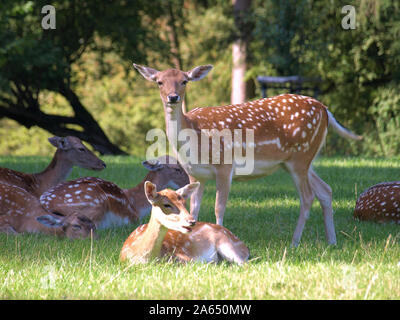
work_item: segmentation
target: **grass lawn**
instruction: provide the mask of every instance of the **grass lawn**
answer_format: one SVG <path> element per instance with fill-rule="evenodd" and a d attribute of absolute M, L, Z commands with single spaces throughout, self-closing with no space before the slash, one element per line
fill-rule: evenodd
<path fill-rule="evenodd" d="M 352 213 L 357 195 L 376 182 L 400 180 L 400 159 L 320 158 L 314 164 L 316 171 L 333 189 L 335 222 L 338 244 L 330 247 L 325 241 L 322 212 L 319 203 L 315 201 L 299 247 L 290 249 L 290 242 L 299 214 L 299 199 L 290 176 L 281 170 L 268 177 L 247 182 L 235 182 L 232 187 L 223 225 L 230 229 L 248 245 L 251 253 L 251 262 L 241 267 L 224 263 L 218 265 L 193 263 L 184 265 L 165 262 L 128 267 L 119 261 L 119 253 L 124 240 L 138 224 L 99 231 L 99 239 L 93 242 L 89 239 L 72 241 L 43 235 L 29 235 L 9 236 L 0 233 L 0 299 L 400 299 L 400 225 L 380 225 L 352 220 Z M 144 176 L 146 171 L 140 164 L 141 159 L 133 157 L 103 157 L 108 167 L 102 172 L 94 172 L 75 168 L 70 177 L 87 176 L 97 176 L 114 182 L 123 187 L 135 186 Z M 42 170 L 50 160 L 45 157 L 0 157 L 0 165 L 27 172 L 36 172 Z M 209 181 L 203 200 L 199 220 L 215 222 L 213 210 L 215 195 L 215 185 Z"/>

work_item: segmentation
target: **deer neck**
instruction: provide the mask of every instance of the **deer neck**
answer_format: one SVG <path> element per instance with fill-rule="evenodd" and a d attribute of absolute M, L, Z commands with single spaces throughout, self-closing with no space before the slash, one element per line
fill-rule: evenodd
<path fill-rule="evenodd" d="M 71 171 L 73 166 L 72 163 L 63 156 L 62 151 L 57 150 L 52 160 L 45 170 L 39 173 L 33 174 L 38 184 L 38 193 L 41 195 L 45 191 L 63 181 L 67 178 Z"/>
<path fill-rule="evenodd" d="M 136 208 L 135 209 L 139 215 L 139 219 L 141 219 L 149 213 L 151 212 L 151 205 L 148 201 L 144 193 L 144 186 L 145 180 L 141 182 L 136 186 L 130 189 L 124 189 L 126 196 L 130 203 L 132 208 Z"/>
<path fill-rule="evenodd" d="M 146 262 L 153 259 L 160 257 L 161 250 L 163 241 L 168 230 L 168 229 L 159 222 L 155 216 L 157 215 L 157 210 L 162 210 L 157 207 L 153 207 L 150 220 L 145 230 L 142 235 L 140 240 L 133 248 L 133 253 L 135 257 L 141 261 Z"/>
<path fill-rule="evenodd" d="M 182 102 L 178 103 L 176 106 L 172 107 L 168 105 L 168 104 L 164 102 L 164 110 L 166 122 L 166 131 L 169 142 L 175 150 L 174 151 L 178 150 L 179 148 L 184 142 L 178 140 L 179 133 L 184 129 L 190 128 L 187 117 L 184 114 L 182 110 Z"/>

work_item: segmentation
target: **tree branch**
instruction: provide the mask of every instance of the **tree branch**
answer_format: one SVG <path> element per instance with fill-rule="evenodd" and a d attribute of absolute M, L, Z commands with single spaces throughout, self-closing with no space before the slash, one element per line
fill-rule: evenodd
<path fill-rule="evenodd" d="M 19 84 L 15 84 L 18 89 L 13 92 L 18 94 L 16 103 L 8 98 L 0 96 L 0 101 L 4 102 L 0 106 L 0 118 L 5 117 L 12 119 L 24 126 L 29 128 L 35 125 L 52 133 L 52 134 L 64 136 L 67 135 L 73 135 L 89 143 L 98 151 L 102 154 L 127 154 L 110 142 L 106 135 L 92 116 L 84 107 L 81 103 L 79 99 L 73 91 L 67 87 L 62 87 L 60 91 L 67 99 L 70 103 L 75 113 L 75 117 L 60 116 L 47 114 L 41 111 L 38 101 L 36 99 L 37 107 L 31 108 L 29 102 L 25 99 L 33 98 L 31 94 L 27 95 L 22 93 L 22 88 Z M 82 131 L 71 129 L 66 126 L 72 124 L 82 126 Z"/>

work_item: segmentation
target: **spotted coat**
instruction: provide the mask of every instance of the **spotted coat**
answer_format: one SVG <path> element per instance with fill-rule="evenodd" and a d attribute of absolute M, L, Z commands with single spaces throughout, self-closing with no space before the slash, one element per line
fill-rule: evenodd
<path fill-rule="evenodd" d="M 13 234 L 26 233 L 42 233 L 61 236 L 65 236 L 70 238 L 85 237 L 90 236 L 91 228 L 94 232 L 95 227 L 91 220 L 87 219 L 75 211 L 68 217 L 63 217 L 57 214 L 57 221 L 58 225 L 51 227 L 40 222 L 36 219 L 51 216 L 50 212 L 44 209 L 37 198 L 29 192 L 22 188 L 4 183 L 0 182 L 0 232 Z"/>
<path fill-rule="evenodd" d="M 60 212 L 65 215 L 69 215 L 72 211 L 77 211 L 91 219 L 95 223 L 97 228 L 105 228 L 132 223 L 146 216 L 151 210 L 151 206 L 144 194 L 144 185 L 145 181 L 151 181 L 163 188 L 171 187 L 175 188 L 179 188 L 185 185 L 189 182 L 189 178 L 180 165 L 171 161 L 172 157 L 163 158 L 159 157 L 155 165 L 146 160 L 143 164 L 149 171 L 142 181 L 137 185 L 129 189 L 123 189 L 114 183 L 100 178 L 90 177 L 80 178 L 62 183 L 50 189 L 40 197 L 40 202 L 47 210 Z"/>
<path fill-rule="evenodd" d="M 159 258 L 164 258 L 164 257 L 182 262 L 196 261 L 201 262 L 218 262 L 224 260 L 241 264 L 248 260 L 249 254 L 249 250 L 243 242 L 229 230 L 222 226 L 205 222 L 197 222 L 189 233 L 183 233 L 170 229 L 167 231 L 163 240 Z M 126 240 L 121 251 L 121 260 L 128 259 L 133 247 L 140 242 L 142 237 L 146 231 L 148 224 L 144 224 L 135 229 Z"/>
<path fill-rule="evenodd" d="M 369 188 L 362 193 L 357 200 L 354 212 L 354 218 L 361 220 L 367 220 L 381 223 L 392 222 L 400 224 L 400 181 L 395 181 L 391 182 L 385 182 L 377 184 Z"/>
<path fill-rule="evenodd" d="M 314 98 L 306 96 L 294 94 L 282 94 L 282 95 L 251 101 L 241 104 L 216 107 L 196 108 L 185 114 L 191 121 L 195 125 L 195 129 L 216 129 L 220 130 L 227 129 L 231 130 L 236 129 L 250 129 L 254 130 L 255 149 L 256 153 L 262 150 L 264 146 L 271 146 L 277 151 L 286 153 L 293 152 L 306 152 L 310 149 L 318 133 L 322 121 L 327 121 L 326 106 Z M 269 140 L 266 137 L 274 137 Z"/>

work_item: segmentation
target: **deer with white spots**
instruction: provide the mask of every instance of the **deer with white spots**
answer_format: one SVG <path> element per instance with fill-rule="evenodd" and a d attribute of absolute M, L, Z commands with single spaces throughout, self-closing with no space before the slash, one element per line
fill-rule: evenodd
<path fill-rule="evenodd" d="M 385 182 L 377 184 L 369 188 L 362 193 L 357 200 L 354 212 L 354 218 L 365 221 L 372 221 L 380 223 L 393 223 L 400 224 L 400 181 L 395 181 L 391 182 Z"/>
<path fill-rule="evenodd" d="M 215 164 L 210 160 L 207 165 L 202 161 L 200 149 L 196 161 L 183 159 L 178 155 L 178 160 L 189 175 L 192 182 L 199 181 L 201 185 L 191 198 L 191 213 L 197 220 L 206 180 L 215 179 L 217 188 L 215 211 L 217 225 L 222 225 L 232 179 L 248 179 L 268 175 L 282 167 L 291 174 L 300 196 L 300 216 L 292 240 L 292 245 L 298 246 L 314 198 L 317 197 L 322 207 L 327 241 L 331 244 L 337 243 L 333 219 L 331 188 L 317 175 L 311 167 L 312 162 L 323 145 L 329 125 L 343 137 L 358 140 L 362 139 L 340 125 L 322 103 L 313 98 L 295 94 L 286 94 L 239 104 L 215 107 L 196 108 L 186 113 L 182 112 L 182 102 L 184 98 L 186 84 L 190 81 L 197 81 L 205 77 L 212 67 L 211 65 L 198 66 L 187 72 L 174 69 L 160 71 L 147 67 L 134 64 L 134 66 L 147 80 L 156 82 L 159 86 L 161 99 L 163 103 L 168 139 L 175 152 L 187 143 L 174 138 L 184 129 L 195 131 L 198 139 L 190 142 L 193 146 L 192 151 L 201 144 L 201 137 L 203 129 L 230 130 L 233 137 L 235 129 L 251 130 L 254 134 L 254 141 L 248 142 L 254 149 L 254 167 L 251 173 L 245 176 L 237 174 L 236 169 L 240 167 L 240 162 L 234 156 L 231 163 L 223 163 Z M 221 141 L 221 149 L 232 147 Z M 245 151 L 245 142 L 242 149 Z"/>
<path fill-rule="evenodd" d="M 105 163 L 101 160 L 86 147 L 82 143 L 80 139 L 75 137 L 69 136 L 64 138 L 55 136 L 48 139 L 50 143 L 56 147 L 57 149 L 51 162 L 43 172 L 31 174 L 19 172 L 8 168 L 0 168 L 0 182 L 1 182 L 20 187 L 29 192 L 38 198 L 43 192 L 59 183 L 67 178 L 74 165 L 87 169 L 96 170 L 101 170 L 106 167 Z"/>
<path fill-rule="evenodd" d="M 67 216 L 76 211 L 92 220 L 96 225 L 98 229 L 106 228 L 135 222 L 150 213 L 151 207 L 144 193 L 144 182 L 148 180 L 158 184 L 163 188 L 169 187 L 178 188 L 183 186 L 190 182 L 186 173 L 174 158 L 167 156 L 152 160 L 144 161 L 143 164 L 149 171 L 145 178 L 135 187 L 128 189 L 122 189 L 114 183 L 98 178 L 90 177 L 80 178 L 61 183 L 45 192 L 40 198 L 40 202 L 45 209 L 53 212 L 55 211 Z"/>
<path fill-rule="evenodd" d="M 123 245 L 120 255 L 121 261 L 127 261 L 132 264 L 145 263 L 155 259 L 166 257 L 182 262 L 196 261 L 203 262 L 218 262 L 224 260 L 239 264 L 245 263 L 249 256 L 249 251 L 245 244 L 226 228 L 215 224 L 194 221 L 194 217 L 190 215 L 185 206 L 186 200 L 199 186 L 198 182 L 187 185 L 176 191 L 167 189 L 157 192 L 157 186 L 148 181 L 144 184 L 146 196 L 152 207 L 151 215 L 149 223 L 140 226 L 132 232 Z"/>
<path fill-rule="evenodd" d="M 81 238 L 91 236 L 95 229 L 94 223 L 89 219 L 79 213 L 75 212 L 67 217 L 59 214 L 60 213 L 46 211 L 40 204 L 39 200 L 35 196 L 23 189 L 19 187 L 0 182 L 0 232 L 11 234 L 30 233 L 41 233 L 63 237 L 74 238 Z"/>

